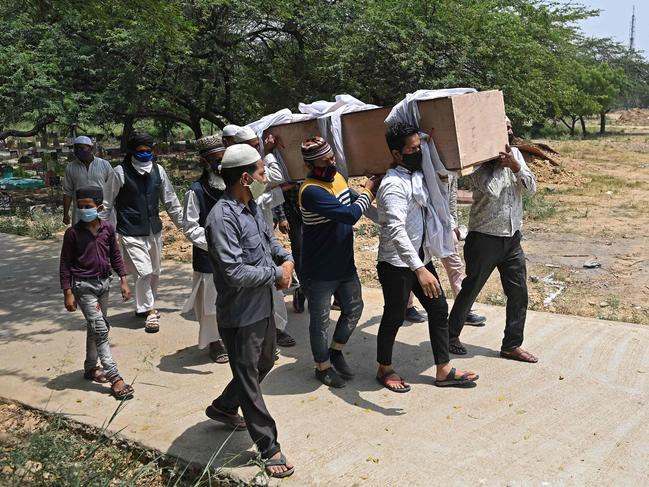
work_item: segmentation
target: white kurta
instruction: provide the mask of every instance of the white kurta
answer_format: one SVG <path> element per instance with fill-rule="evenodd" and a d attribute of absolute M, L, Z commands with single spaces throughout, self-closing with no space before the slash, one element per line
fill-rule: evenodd
<path fill-rule="evenodd" d="M 182 313 L 188 313 L 192 308 L 199 323 L 198 349 L 204 349 L 211 343 L 220 340 L 216 318 L 216 301 L 217 293 L 212 274 L 193 271 L 193 284 L 191 292 L 183 308 Z M 207 244 L 205 236 L 205 228 L 199 225 L 200 207 L 195 192 L 190 189 L 186 192 L 184 203 L 184 216 L 183 233 L 194 245 L 203 250 L 207 251 Z"/>
<path fill-rule="evenodd" d="M 257 198 L 256 202 L 262 210 L 267 226 L 272 230 L 274 226 L 272 213 L 272 209 L 284 202 L 283 192 L 280 185 L 287 182 L 277 160 L 273 154 L 267 154 L 264 160 L 266 171 L 266 177 L 268 181 L 268 188 L 266 192 Z M 285 331 L 288 321 L 288 315 L 283 292 L 273 288 L 273 301 L 275 324 L 277 329 L 281 331 Z"/>
<path fill-rule="evenodd" d="M 160 272 L 162 247 L 161 233 L 144 236 L 119 236 L 126 266 L 129 273 L 135 276 L 135 300 L 137 312 L 144 312 L 154 309 Z M 163 166 L 158 165 L 161 181 L 159 198 L 176 227 L 181 228 L 183 223 L 183 210 Z M 124 175 L 122 166 L 117 166 L 109 176 L 104 188 L 104 195 L 103 210 L 99 216 L 104 219 L 109 216 L 114 207 L 115 200 L 124 184 Z M 135 164 L 133 166 L 139 174 L 150 173 L 153 167 L 153 163 L 144 166 Z"/>

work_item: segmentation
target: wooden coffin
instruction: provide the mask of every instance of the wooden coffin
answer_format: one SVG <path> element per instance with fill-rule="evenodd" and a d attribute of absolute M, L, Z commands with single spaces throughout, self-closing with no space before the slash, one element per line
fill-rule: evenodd
<path fill-rule="evenodd" d="M 391 111 L 391 106 L 343 114 L 341 118 L 341 125 L 344 151 L 349 177 L 362 176 L 373 174 L 384 174 L 392 162 L 392 158 L 385 139 L 386 127 L 384 121 Z"/>
<path fill-rule="evenodd" d="M 447 170 L 470 172 L 475 166 L 498 157 L 500 151 L 504 150 L 508 142 L 503 94 L 495 90 L 454 96 L 417 102 L 421 117 L 420 129 L 427 133 L 431 133 L 441 160 Z"/>
<path fill-rule="evenodd" d="M 301 145 L 303 141 L 311 137 L 320 135 L 317 119 L 303 121 L 276 125 L 268 128 L 263 135 L 264 139 L 271 134 L 282 142 L 277 147 L 287 167 L 289 175 L 293 181 L 300 181 L 305 179 L 307 171 L 302 156 L 301 149 Z"/>

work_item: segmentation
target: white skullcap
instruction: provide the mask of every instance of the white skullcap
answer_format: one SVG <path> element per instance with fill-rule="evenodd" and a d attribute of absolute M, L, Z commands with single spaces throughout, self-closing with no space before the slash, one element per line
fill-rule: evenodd
<path fill-rule="evenodd" d="M 86 136 L 79 136 L 74 139 L 73 144 L 82 144 L 86 145 L 93 146 L 92 140 L 88 137 Z"/>
<path fill-rule="evenodd" d="M 231 124 L 224 127 L 223 126 L 222 135 L 224 137 L 230 137 L 235 135 L 240 128 L 240 127 L 236 125 Z"/>
<path fill-rule="evenodd" d="M 506 123 L 507 123 L 511 125 L 511 121 L 507 115 L 505 115 L 505 119 Z"/>
<path fill-rule="evenodd" d="M 257 136 L 253 130 L 247 126 L 243 126 L 245 127 L 240 127 L 234 136 L 234 139 L 236 143 L 245 142 L 257 138 Z"/>
<path fill-rule="evenodd" d="M 226 149 L 223 158 L 221 162 L 220 169 L 233 168 L 253 164 L 261 159 L 260 154 L 254 148 L 247 144 L 234 144 Z"/>

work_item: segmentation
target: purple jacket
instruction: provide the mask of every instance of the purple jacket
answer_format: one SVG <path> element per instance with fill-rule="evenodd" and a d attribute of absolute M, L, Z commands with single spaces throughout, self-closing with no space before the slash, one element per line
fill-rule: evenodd
<path fill-rule="evenodd" d="M 60 280 L 62 289 L 70 289 L 72 285 L 72 277 L 84 279 L 96 277 L 106 277 L 111 273 L 111 268 L 121 277 L 127 274 L 117 241 L 115 228 L 112 223 L 102 220 L 96 236 L 91 233 L 88 229 L 84 228 L 80 222 L 67 229 L 64 236 L 60 262 Z"/>

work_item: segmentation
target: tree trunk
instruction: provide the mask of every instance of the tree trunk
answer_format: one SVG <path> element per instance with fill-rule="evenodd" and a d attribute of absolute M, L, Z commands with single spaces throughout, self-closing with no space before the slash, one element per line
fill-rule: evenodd
<path fill-rule="evenodd" d="M 120 141 L 120 149 L 122 153 L 127 153 L 127 143 L 133 131 L 134 116 L 130 115 L 125 115 L 123 122 L 123 129 Z"/>
<path fill-rule="evenodd" d="M 606 131 L 606 111 L 602 111 L 601 113 L 600 111 L 600 128 L 599 133 L 603 135 Z"/>
<path fill-rule="evenodd" d="M 10 136 L 15 137 L 31 137 L 37 134 L 47 126 L 55 121 L 54 117 L 49 116 L 40 121 L 31 129 L 25 131 L 21 130 L 13 129 L 6 129 L 4 130 L 0 129 L 0 140 L 3 140 Z"/>
<path fill-rule="evenodd" d="M 581 125 L 582 131 L 584 138 L 587 134 L 587 131 L 585 121 L 583 116 L 580 116 L 579 118 Z"/>
<path fill-rule="evenodd" d="M 571 136 L 574 136 L 575 134 L 576 119 L 573 117 L 571 122 L 570 133 Z"/>
<path fill-rule="evenodd" d="M 194 132 L 194 136 L 196 140 L 200 139 L 203 135 L 202 131 L 201 124 L 202 117 L 199 115 L 192 115 L 190 121 L 191 119 L 191 123 L 190 127 L 193 132 Z"/>
<path fill-rule="evenodd" d="M 41 142 L 41 146 L 44 150 L 48 147 L 49 139 L 48 141 L 48 136 L 47 127 L 45 127 L 40 133 Z"/>

